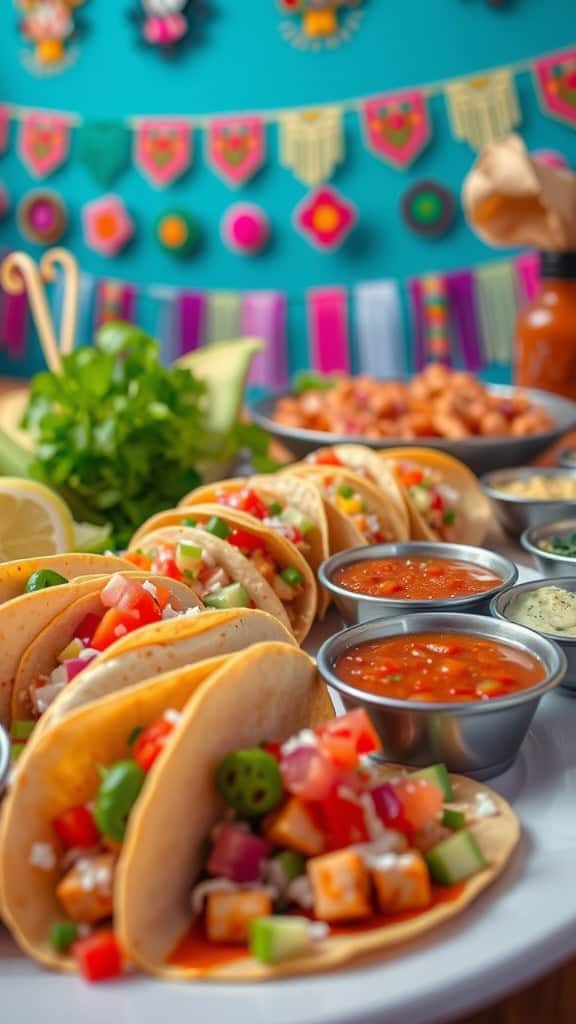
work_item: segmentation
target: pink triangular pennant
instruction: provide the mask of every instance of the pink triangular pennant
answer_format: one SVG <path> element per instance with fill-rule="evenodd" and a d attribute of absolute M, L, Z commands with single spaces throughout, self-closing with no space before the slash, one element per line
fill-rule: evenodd
<path fill-rule="evenodd" d="M 361 116 L 366 144 L 376 155 L 401 169 L 408 167 L 413 163 L 430 141 L 431 133 L 430 123 L 425 95 L 419 89 L 393 95 L 386 95 L 366 101 L 363 106 Z"/>
<path fill-rule="evenodd" d="M 576 46 L 564 52 L 536 61 L 534 65 L 534 74 L 542 107 L 546 113 L 573 126 L 576 126 Z"/>
<path fill-rule="evenodd" d="M 164 188 L 183 175 L 190 165 L 192 158 L 192 134 L 190 126 L 182 121 L 151 119 L 139 124 L 135 132 L 134 161 L 144 175 L 155 187 Z"/>
<path fill-rule="evenodd" d="M 206 160 L 232 187 L 239 187 L 252 177 L 264 163 L 266 155 L 266 139 L 264 123 L 261 118 L 252 116 L 218 118 L 210 122 L 206 135 Z"/>
<path fill-rule="evenodd" d="M 69 153 L 70 126 L 68 120 L 60 115 L 39 113 L 27 113 L 22 120 L 19 137 L 19 150 L 21 159 L 31 174 L 38 178 L 44 178 L 55 172 L 67 160 Z"/>

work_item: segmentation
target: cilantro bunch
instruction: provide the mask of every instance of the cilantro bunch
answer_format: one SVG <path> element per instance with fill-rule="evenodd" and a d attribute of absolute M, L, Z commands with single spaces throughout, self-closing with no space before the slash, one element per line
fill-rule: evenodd
<path fill-rule="evenodd" d="M 201 483 L 201 465 L 228 459 L 253 439 L 262 454 L 268 443 L 240 424 L 226 435 L 212 432 L 208 425 L 210 420 L 206 387 L 186 369 L 160 365 L 158 344 L 137 328 L 118 323 L 105 325 L 98 333 L 93 347 L 80 348 L 64 358 L 61 374 L 41 373 L 34 378 L 24 423 L 35 439 L 35 457 L 29 473 L 60 491 L 69 503 L 75 517 L 90 522 L 111 524 L 114 546 L 124 547 L 134 530 L 150 515 L 176 504 L 186 492 Z"/>

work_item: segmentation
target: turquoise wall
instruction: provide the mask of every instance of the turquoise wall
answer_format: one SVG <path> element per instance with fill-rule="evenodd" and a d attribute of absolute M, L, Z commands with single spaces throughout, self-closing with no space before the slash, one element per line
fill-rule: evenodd
<path fill-rule="evenodd" d="M 359 32 L 337 51 L 315 54 L 296 50 L 281 39 L 276 0 L 212 0 L 213 15 L 204 25 L 201 40 L 173 63 L 137 45 L 137 32 L 126 16 L 136 0 L 88 0 L 82 15 L 87 29 L 76 65 L 59 76 L 40 79 L 29 74 L 20 63 L 16 10 L 4 0 L 0 17 L 0 99 L 18 104 L 76 111 L 88 117 L 111 117 L 134 114 L 185 114 L 257 109 L 337 100 L 460 75 L 561 48 L 576 37 L 575 0 L 509 0 L 505 10 L 492 10 L 484 0 L 366 0 L 366 16 Z M 347 116 L 348 157 L 333 179 L 338 188 L 360 206 L 360 226 L 341 251 L 330 255 L 319 254 L 291 229 L 291 212 L 306 190 L 276 162 L 276 130 L 269 130 L 270 159 L 264 170 L 237 195 L 215 176 L 203 162 L 200 136 L 196 137 L 196 161 L 188 176 L 164 193 L 155 191 L 132 169 L 113 188 L 124 196 L 139 225 L 136 241 L 116 260 L 104 260 L 84 247 L 79 226 L 81 205 L 99 193 L 88 172 L 73 161 L 45 182 L 62 193 L 69 204 L 72 226 L 67 240 L 87 272 L 145 283 L 157 282 L 203 289 L 281 288 L 290 292 L 291 352 L 293 367 L 305 361 L 304 289 L 313 284 L 354 284 L 360 280 L 417 275 L 432 269 L 451 269 L 491 258 L 491 254 L 468 231 L 461 217 L 449 237 L 437 243 L 420 240 L 405 229 L 399 214 L 399 196 L 414 180 L 429 175 L 457 190 L 473 158 L 468 147 L 452 139 L 442 98 L 432 101 L 435 140 L 409 172 L 397 172 L 365 150 L 355 115 Z M 264 256 L 251 260 L 229 253 L 219 241 L 218 228 L 221 212 L 238 197 L 261 203 L 269 213 L 274 229 L 274 244 Z M 157 248 L 151 236 L 153 220 L 163 208 L 180 203 L 195 211 L 205 227 L 205 247 L 195 260 L 180 265 Z M 576 164 L 574 130 L 541 115 L 528 74 L 518 81 L 528 146 L 560 149 Z M 0 163 L 0 176 L 15 199 L 36 185 L 22 168 L 13 149 Z M 13 215 L 0 226 L 0 245 L 21 245 Z"/>

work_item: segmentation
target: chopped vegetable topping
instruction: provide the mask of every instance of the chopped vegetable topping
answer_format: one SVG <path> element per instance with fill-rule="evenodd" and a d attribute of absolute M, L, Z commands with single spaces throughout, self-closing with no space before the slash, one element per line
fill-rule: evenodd
<path fill-rule="evenodd" d="M 103 778 L 96 798 L 95 817 L 98 826 L 103 835 L 116 842 L 122 842 L 125 835 L 128 817 L 139 795 L 145 780 L 145 771 L 134 759 L 115 763 L 111 768 L 102 770 Z"/>
<path fill-rule="evenodd" d="M 28 579 L 25 588 L 25 593 L 30 593 L 65 584 L 69 582 L 64 576 L 52 570 L 46 569 L 34 571 Z"/>
<path fill-rule="evenodd" d="M 218 790 L 229 805 L 242 817 L 248 818 L 267 813 L 279 804 L 283 795 L 283 785 L 277 761 L 272 755 L 259 748 L 248 750 L 238 751 L 228 755 L 219 766 L 217 777 Z"/>

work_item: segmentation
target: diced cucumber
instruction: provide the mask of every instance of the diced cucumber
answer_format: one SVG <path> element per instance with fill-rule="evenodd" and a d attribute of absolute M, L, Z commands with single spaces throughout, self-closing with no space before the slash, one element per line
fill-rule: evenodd
<path fill-rule="evenodd" d="M 293 506 L 288 505 L 282 511 L 280 517 L 284 523 L 291 526 L 300 531 L 301 534 L 305 535 L 313 530 L 315 526 L 314 520 Z"/>
<path fill-rule="evenodd" d="M 439 843 L 426 854 L 425 858 L 433 880 L 437 883 L 443 885 L 453 885 L 466 880 L 484 869 L 487 865 L 484 857 L 473 834 L 468 831 L 460 831 Z"/>
<path fill-rule="evenodd" d="M 417 510 L 421 512 L 427 512 L 430 507 L 432 499 L 430 491 L 424 485 L 414 485 L 409 488 L 409 494 Z"/>
<path fill-rule="evenodd" d="M 239 583 L 235 583 L 229 585 L 214 593 L 206 595 L 203 600 L 206 607 L 220 610 L 224 609 L 248 607 L 250 603 L 249 595 L 244 586 Z"/>
<path fill-rule="evenodd" d="M 445 807 L 443 813 L 441 824 L 445 827 L 456 831 L 465 828 L 466 824 L 466 816 L 464 812 L 453 808 Z"/>
<path fill-rule="evenodd" d="M 448 772 L 446 767 L 442 762 L 411 773 L 415 779 L 421 778 L 426 780 L 441 790 L 444 796 L 444 801 L 449 802 L 453 800 L 453 793 Z"/>
<path fill-rule="evenodd" d="M 305 873 L 306 859 L 302 854 L 292 850 L 284 850 L 273 857 L 274 862 L 278 863 L 287 882 L 293 881 Z"/>
<path fill-rule="evenodd" d="M 28 739 L 34 730 L 36 724 L 36 720 L 14 720 L 10 727 L 10 735 L 13 740 L 20 741 Z"/>
<path fill-rule="evenodd" d="M 342 485 L 338 487 L 337 493 L 341 497 L 347 499 L 351 499 L 354 495 L 354 488 L 349 485 Z"/>
<path fill-rule="evenodd" d="M 217 516 L 212 516 L 203 528 L 207 531 L 223 540 L 227 540 L 231 532 L 231 530 L 225 521 Z"/>
<path fill-rule="evenodd" d="M 275 964 L 310 949 L 311 941 L 310 922 L 305 917 L 277 916 L 255 918 L 250 924 L 250 952 L 258 961 L 264 964 Z"/>
<path fill-rule="evenodd" d="M 185 574 L 188 578 L 196 578 L 202 562 L 203 550 L 201 546 L 187 542 L 182 541 L 177 544 L 176 553 L 176 563 L 181 572 Z"/>
<path fill-rule="evenodd" d="M 286 567 L 280 574 L 283 581 L 288 585 L 294 588 L 300 585 L 303 581 L 303 575 L 299 570 L 294 567 Z"/>
<path fill-rule="evenodd" d="M 78 930 L 76 925 L 68 921 L 53 924 L 50 931 L 50 939 L 52 947 L 56 952 L 63 953 L 68 951 L 78 938 Z"/>

